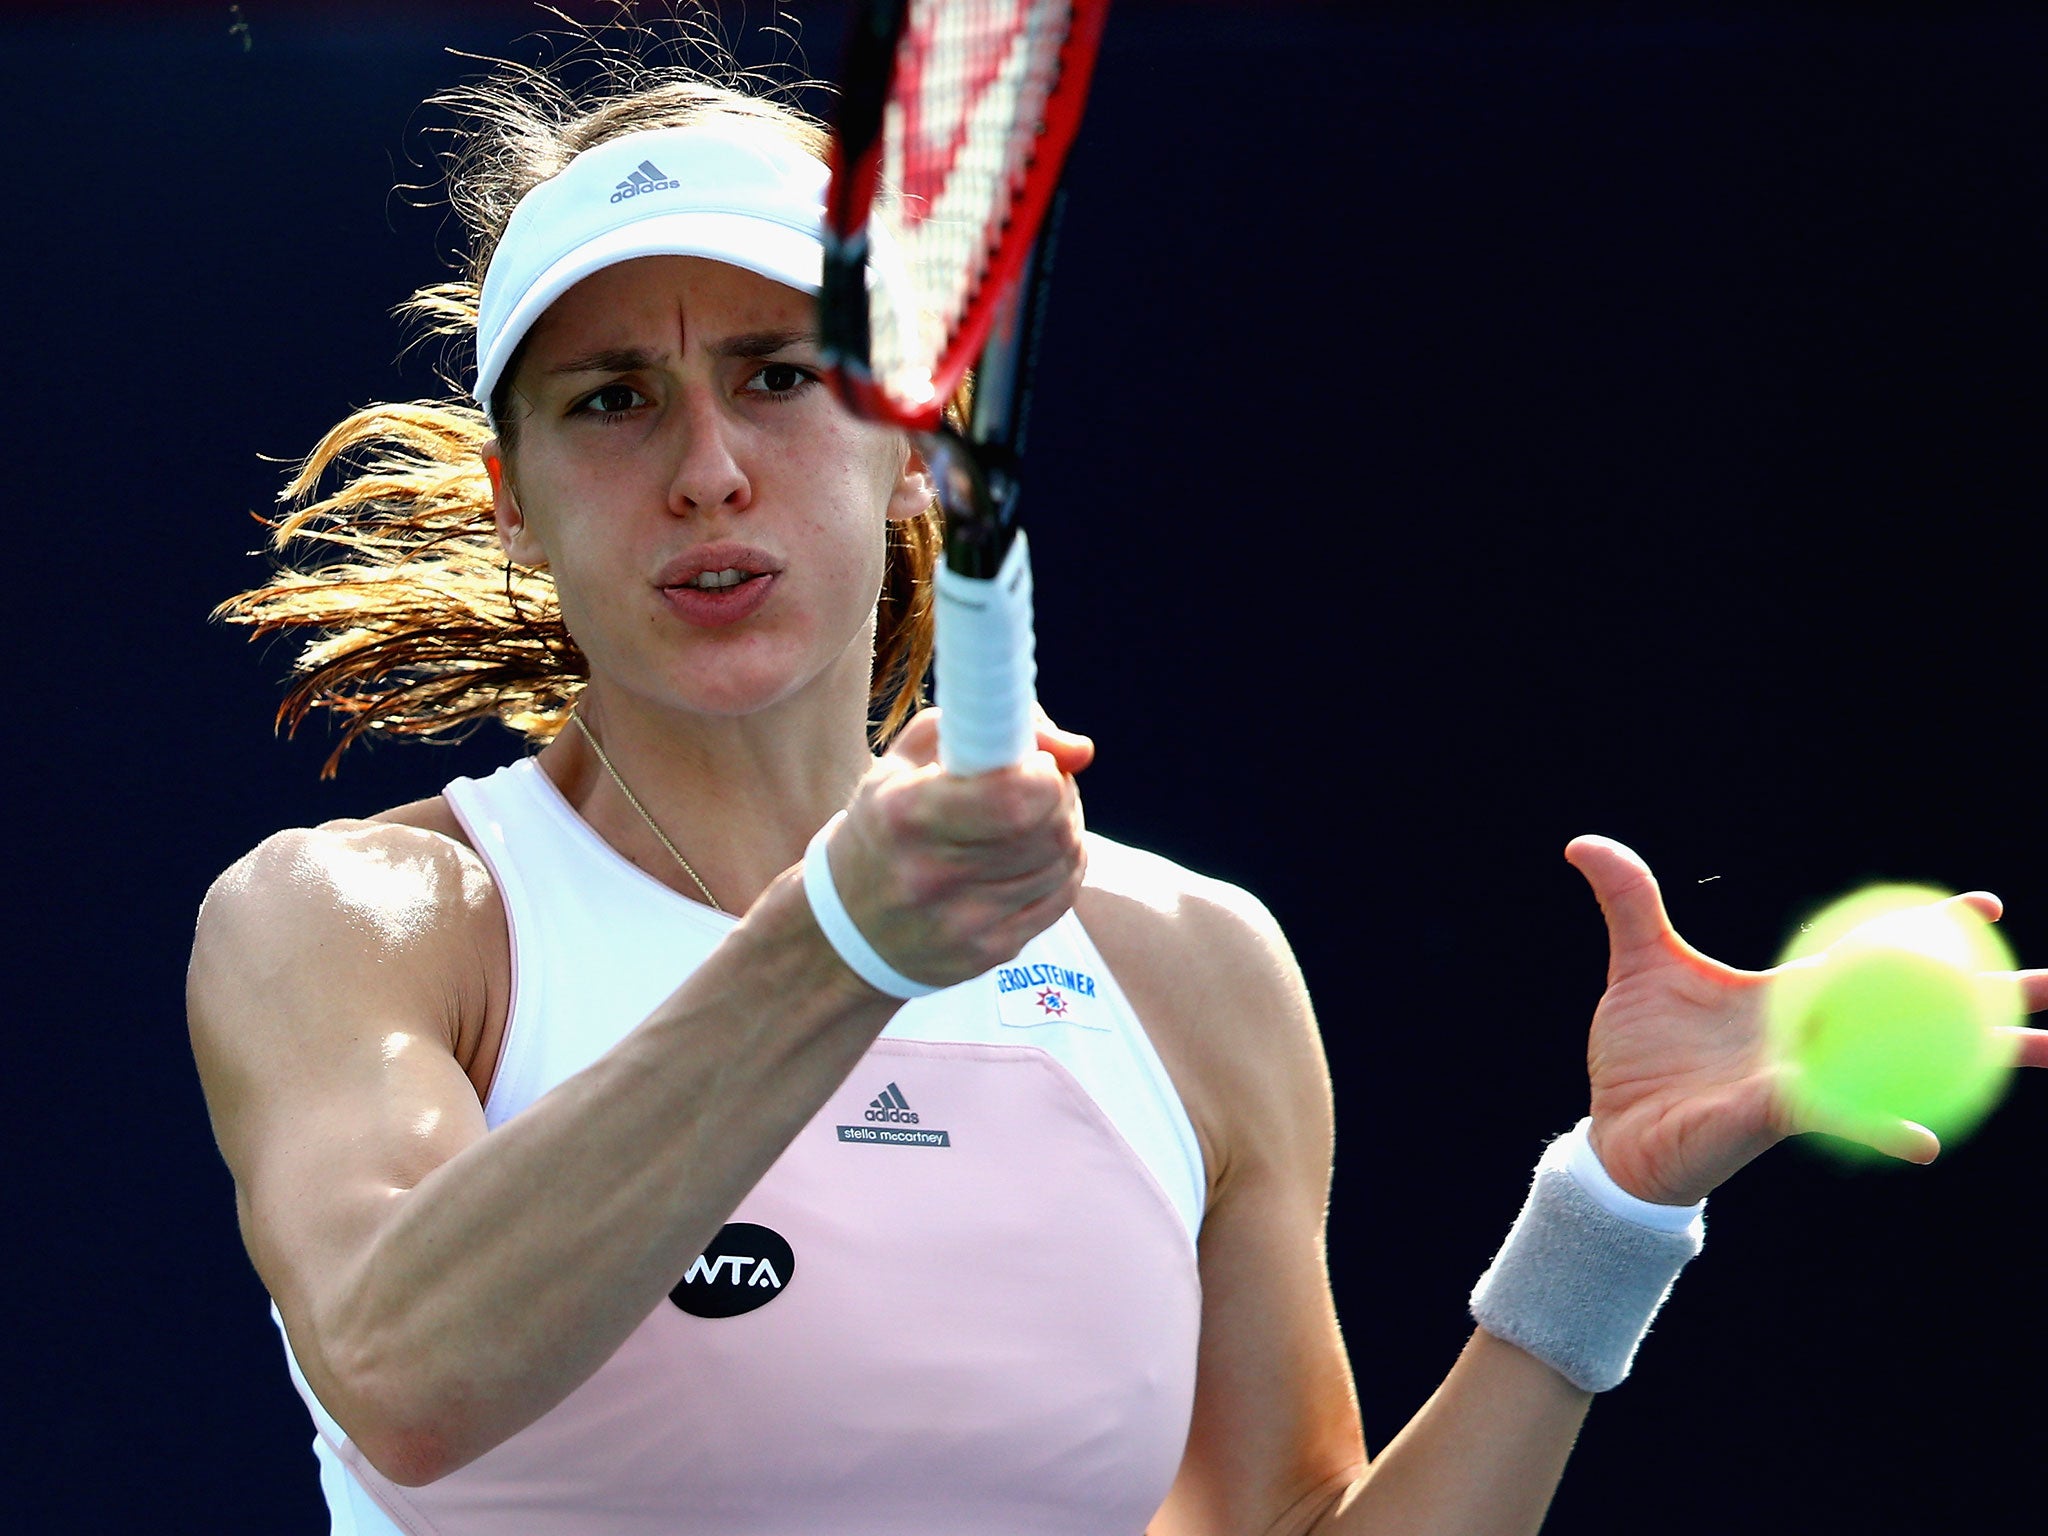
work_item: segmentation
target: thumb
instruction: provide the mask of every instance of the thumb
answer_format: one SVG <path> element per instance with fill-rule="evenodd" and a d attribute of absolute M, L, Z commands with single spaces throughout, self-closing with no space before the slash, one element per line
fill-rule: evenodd
<path fill-rule="evenodd" d="M 940 709 L 928 705 L 914 713 L 887 747 L 886 757 L 897 759 L 909 767 L 925 767 L 938 761 Z"/>
<path fill-rule="evenodd" d="M 1034 720 L 1037 750 L 1051 754 L 1063 774 L 1077 775 L 1091 763 L 1095 754 L 1095 744 L 1091 738 L 1083 734 L 1067 730 L 1057 725 L 1042 705 L 1034 705 Z"/>
<path fill-rule="evenodd" d="M 1613 839 L 1588 835 L 1575 838 L 1565 848 L 1565 857 L 1588 881 L 1605 917 L 1610 943 L 1609 984 L 1653 959 L 1669 954 L 1675 936 L 1656 881 L 1647 864 L 1632 849 Z"/>

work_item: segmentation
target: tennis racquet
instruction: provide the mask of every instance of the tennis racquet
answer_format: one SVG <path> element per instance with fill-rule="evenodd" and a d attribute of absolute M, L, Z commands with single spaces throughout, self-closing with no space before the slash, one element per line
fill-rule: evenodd
<path fill-rule="evenodd" d="M 820 332 L 827 374 L 854 412 L 913 432 L 934 475 L 945 520 L 944 561 L 936 576 L 936 682 L 942 766 L 964 777 L 1021 761 L 1033 747 L 1035 666 L 1028 542 L 1016 521 L 1017 481 L 1032 364 L 1052 241 L 1050 222 L 1062 166 L 1080 120 L 1108 0 L 864 0 L 856 9 L 842 82 L 827 206 Z M 962 431 L 945 414 L 973 365 L 972 408 Z"/>

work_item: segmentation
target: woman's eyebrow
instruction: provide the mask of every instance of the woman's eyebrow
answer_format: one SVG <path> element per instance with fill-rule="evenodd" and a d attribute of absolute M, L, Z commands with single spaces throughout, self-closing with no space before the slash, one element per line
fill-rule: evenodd
<path fill-rule="evenodd" d="M 820 339 L 815 328 L 804 327 L 743 333 L 723 339 L 712 348 L 715 355 L 726 359 L 770 356 L 793 347 L 817 348 Z M 660 361 L 655 354 L 643 348 L 628 347 L 602 349 L 565 360 L 546 369 L 549 376 L 589 373 L 625 373 L 654 369 Z"/>
<path fill-rule="evenodd" d="M 726 358 L 764 357 L 794 347 L 817 347 L 820 339 L 815 328 L 793 328 L 789 329 L 738 334 L 718 342 L 712 349 L 716 355 Z"/>
<path fill-rule="evenodd" d="M 594 372 L 621 373 L 651 369 L 655 363 L 654 354 L 638 348 L 616 349 L 605 349 L 569 359 L 548 368 L 546 372 L 549 376 Z"/>

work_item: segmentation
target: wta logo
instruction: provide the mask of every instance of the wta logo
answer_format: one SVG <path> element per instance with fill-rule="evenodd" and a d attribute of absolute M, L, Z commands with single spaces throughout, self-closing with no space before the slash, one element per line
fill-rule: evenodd
<path fill-rule="evenodd" d="M 778 1297 L 794 1276 L 794 1256 L 790 1244 L 778 1233 L 757 1223 L 727 1223 L 699 1256 L 692 1261 L 682 1280 L 669 1292 L 672 1303 L 685 1313 L 704 1318 L 726 1318 L 755 1310 Z"/>
<path fill-rule="evenodd" d="M 644 160 L 620 183 L 608 201 L 615 204 L 643 194 L 679 188 L 680 182 L 668 177 L 648 160 Z"/>

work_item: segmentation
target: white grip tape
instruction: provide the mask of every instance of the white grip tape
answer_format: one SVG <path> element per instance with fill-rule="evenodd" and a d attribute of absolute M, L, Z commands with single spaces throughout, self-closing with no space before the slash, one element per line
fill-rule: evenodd
<path fill-rule="evenodd" d="M 964 577 L 941 565 L 936 574 L 936 701 L 940 708 L 940 762 L 948 773 L 963 778 L 1021 762 L 1035 743 L 1035 637 L 1032 612 L 1032 583 L 1026 535 L 1020 530 L 994 579 Z"/>

